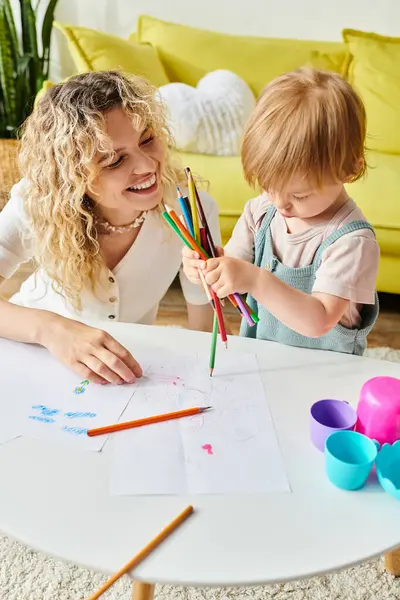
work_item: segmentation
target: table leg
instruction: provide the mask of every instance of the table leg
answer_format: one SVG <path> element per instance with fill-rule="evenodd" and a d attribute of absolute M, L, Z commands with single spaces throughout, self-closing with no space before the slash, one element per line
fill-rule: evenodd
<path fill-rule="evenodd" d="M 386 554 L 385 557 L 385 566 L 387 571 L 396 577 L 400 577 L 400 547 L 398 549 Z"/>
<path fill-rule="evenodd" d="M 132 600 L 153 600 L 154 596 L 155 589 L 155 585 L 138 582 L 133 582 L 133 589 Z"/>

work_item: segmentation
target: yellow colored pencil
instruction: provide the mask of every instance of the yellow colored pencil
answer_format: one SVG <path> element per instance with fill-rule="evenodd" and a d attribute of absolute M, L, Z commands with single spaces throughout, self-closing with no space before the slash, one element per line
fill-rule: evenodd
<path fill-rule="evenodd" d="M 190 170 L 187 175 L 188 181 L 189 199 L 191 208 L 193 228 L 194 232 L 194 237 L 198 243 L 201 243 L 200 236 L 200 232 L 198 215 L 196 197 L 196 192 L 194 183 L 192 175 Z"/>

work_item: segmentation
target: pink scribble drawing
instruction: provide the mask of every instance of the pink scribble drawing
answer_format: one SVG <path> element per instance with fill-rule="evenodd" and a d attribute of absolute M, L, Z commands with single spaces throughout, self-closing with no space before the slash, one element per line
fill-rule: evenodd
<path fill-rule="evenodd" d="M 211 444 L 206 444 L 202 446 L 202 449 L 206 450 L 209 455 L 213 455 L 214 454 L 213 449 Z"/>

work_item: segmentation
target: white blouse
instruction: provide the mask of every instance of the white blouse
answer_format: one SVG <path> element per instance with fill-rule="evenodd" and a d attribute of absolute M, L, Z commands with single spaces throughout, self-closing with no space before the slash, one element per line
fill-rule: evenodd
<path fill-rule="evenodd" d="M 12 297 L 9 301 L 22 306 L 48 310 L 79 321 L 108 320 L 146 324 L 152 324 L 155 320 L 160 302 L 178 273 L 186 301 L 191 304 L 202 305 L 207 303 L 207 298 L 202 288 L 189 282 L 182 269 L 181 260 L 182 242 L 166 223 L 158 211 L 149 211 L 134 243 L 114 269 L 109 271 L 107 284 L 105 288 L 98 286 L 95 297 L 89 290 L 82 292 L 82 310 L 78 312 L 74 309 L 65 297 L 53 289 L 52 282 L 43 269 L 39 269 L 23 283 L 19 292 Z M 0 214 L 0 276 L 8 278 L 16 271 L 20 264 L 27 262 L 33 257 L 32 230 L 24 206 L 24 193 L 26 193 L 26 183 L 22 180 L 12 188 L 10 199 Z M 215 244 L 221 245 L 217 204 L 206 192 L 200 192 L 201 200 Z"/>

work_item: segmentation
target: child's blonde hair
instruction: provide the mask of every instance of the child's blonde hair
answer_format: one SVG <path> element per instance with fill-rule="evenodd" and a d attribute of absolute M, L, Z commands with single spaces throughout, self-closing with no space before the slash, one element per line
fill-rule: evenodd
<path fill-rule="evenodd" d="M 26 208 L 33 227 L 36 261 L 54 281 L 54 288 L 65 295 L 76 309 L 81 309 L 81 291 L 89 285 L 93 291 L 101 273 L 105 271 L 99 252 L 99 247 L 93 225 L 93 218 L 86 195 L 99 171 L 94 159 L 97 152 L 106 152 L 112 154 L 112 142 L 105 132 L 104 112 L 120 106 L 131 119 L 135 129 L 151 127 L 158 138 L 162 141 L 166 155 L 162 181 L 167 198 L 176 196 L 175 184 L 185 179 L 184 175 L 172 162 L 169 152 L 172 142 L 161 106 L 155 99 L 155 89 L 146 81 L 138 77 L 128 77 L 114 71 L 104 72 L 91 72 L 72 77 L 64 83 L 52 86 L 38 103 L 22 129 L 20 161 L 22 175 L 27 182 Z"/>
<path fill-rule="evenodd" d="M 356 180 L 365 173 L 365 151 L 366 117 L 364 105 L 352 87 L 339 75 L 308 68 L 302 68 L 293 72 L 282 75 L 266 86 L 247 125 L 242 146 L 242 160 L 246 181 L 252 185 L 258 184 L 265 191 L 280 191 L 288 185 L 294 176 L 310 177 L 318 187 L 327 179 L 337 182 L 347 179 Z"/>

